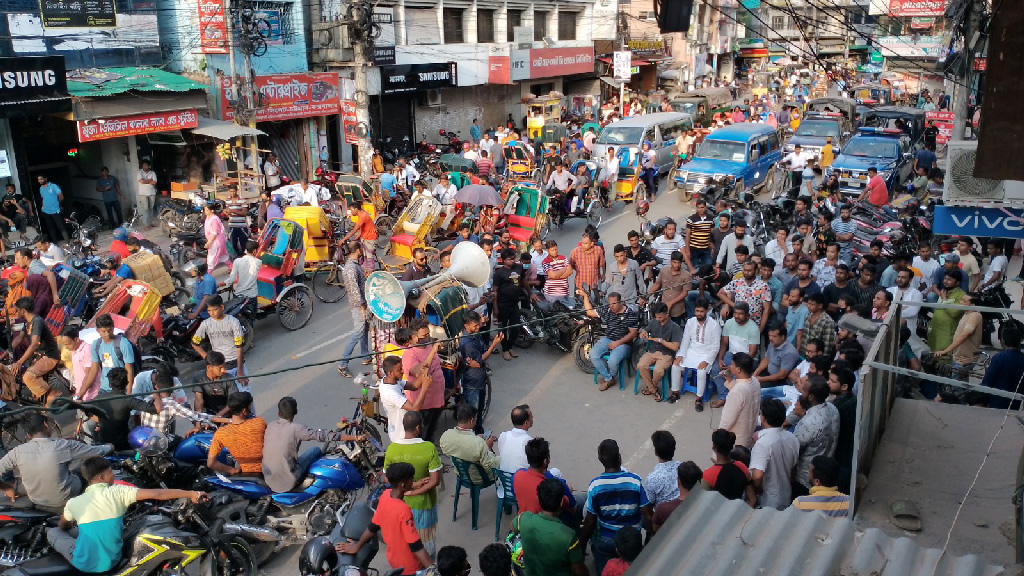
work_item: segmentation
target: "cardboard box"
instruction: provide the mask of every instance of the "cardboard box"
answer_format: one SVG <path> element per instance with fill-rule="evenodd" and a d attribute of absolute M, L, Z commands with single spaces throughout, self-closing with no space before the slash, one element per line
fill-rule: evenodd
<path fill-rule="evenodd" d="M 199 183 L 195 181 L 188 181 L 184 182 L 171 182 L 171 192 L 185 192 L 194 191 L 198 190 Z"/>
<path fill-rule="evenodd" d="M 137 252 L 122 261 L 131 269 L 135 279 L 149 284 L 161 297 L 166 296 L 174 292 L 174 285 L 173 280 L 166 269 L 160 256 L 147 252 Z"/>
<path fill-rule="evenodd" d="M 176 191 L 172 190 L 170 193 L 170 197 L 173 199 L 186 200 L 190 200 L 190 195 L 189 197 L 190 192 L 182 191 Z"/>

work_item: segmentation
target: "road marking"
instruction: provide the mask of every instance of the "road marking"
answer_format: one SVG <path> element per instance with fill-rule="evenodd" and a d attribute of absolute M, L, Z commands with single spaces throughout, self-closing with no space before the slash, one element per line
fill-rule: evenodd
<path fill-rule="evenodd" d="M 350 336 L 356 331 L 354 329 L 339 335 L 313 347 L 291 356 L 292 359 L 297 359 L 324 348 Z"/>

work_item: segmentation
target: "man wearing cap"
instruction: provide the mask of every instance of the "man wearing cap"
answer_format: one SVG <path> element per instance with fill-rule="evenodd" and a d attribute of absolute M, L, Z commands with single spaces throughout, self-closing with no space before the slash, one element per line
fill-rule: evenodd
<path fill-rule="evenodd" d="M 753 238 L 745 234 L 746 230 L 746 223 L 744 219 L 738 217 L 733 220 L 733 232 L 725 236 L 722 241 L 722 245 L 719 251 L 716 262 L 719 266 L 719 269 L 727 269 L 733 264 L 737 262 L 735 251 L 738 245 L 745 245 L 752 254 L 755 250 Z"/>

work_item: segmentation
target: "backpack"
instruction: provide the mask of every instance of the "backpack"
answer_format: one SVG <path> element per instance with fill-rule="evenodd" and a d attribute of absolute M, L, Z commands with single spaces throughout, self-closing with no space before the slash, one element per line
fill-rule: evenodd
<path fill-rule="evenodd" d="M 130 364 L 125 362 L 124 355 L 121 349 L 121 340 L 124 338 L 122 334 L 117 334 L 114 339 L 115 343 L 114 349 L 117 360 L 126 367 L 131 367 L 134 375 L 138 375 L 141 364 L 141 351 L 136 344 L 129 340 L 125 339 L 132 348 L 135 361 Z M 92 351 L 98 356 L 100 356 L 99 349 L 100 345 L 103 341 L 102 338 L 99 338 L 92 343 Z"/>

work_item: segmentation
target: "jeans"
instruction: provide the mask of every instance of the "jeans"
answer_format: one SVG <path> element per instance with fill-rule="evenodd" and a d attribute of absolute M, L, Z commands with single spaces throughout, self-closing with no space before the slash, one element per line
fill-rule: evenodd
<path fill-rule="evenodd" d="M 599 527 L 591 539 L 591 549 L 593 556 L 596 573 L 601 574 L 608 561 L 617 556 L 616 546 L 613 538 L 608 538 L 601 535 Z"/>
<path fill-rule="evenodd" d="M 309 448 L 297 457 L 298 475 L 300 482 L 304 478 L 312 464 L 323 456 L 323 452 L 322 448 L 318 446 L 314 446 Z"/>
<path fill-rule="evenodd" d="M 722 370 L 714 379 L 715 385 L 719 396 L 719 400 L 725 401 L 728 393 L 728 390 L 725 385 L 725 375 L 726 371 Z M 730 366 L 733 354 L 727 351 L 723 358 L 723 362 L 726 367 Z"/>
<path fill-rule="evenodd" d="M 656 169 L 652 168 L 646 168 L 641 173 L 641 178 L 644 180 L 647 190 L 646 190 L 648 197 L 654 197 L 657 191 Z"/>
<path fill-rule="evenodd" d="M 229 234 L 229 242 L 235 253 L 236 258 L 244 255 L 247 241 L 249 237 L 247 229 L 240 227 L 231 227 Z"/>
<path fill-rule="evenodd" d="M 483 411 L 485 405 L 486 395 L 486 388 L 467 388 L 463 387 L 463 401 L 477 408 L 477 414 L 476 423 L 474 427 L 474 434 L 484 434 L 483 419 L 480 415 Z"/>
<path fill-rule="evenodd" d="M 361 354 L 365 356 L 369 353 L 368 336 L 368 323 L 361 309 L 351 309 L 352 317 L 354 325 L 354 331 L 343 352 L 343 358 L 339 364 L 339 368 L 348 369 L 349 358 L 355 350 L 358 343 Z"/>
<path fill-rule="evenodd" d="M 618 346 L 614 349 L 609 348 L 611 341 L 607 336 L 603 336 L 593 346 L 590 352 L 590 358 L 598 375 L 606 381 L 614 380 L 615 376 L 618 372 L 619 364 L 630 356 L 631 348 L 629 344 L 623 344 Z M 609 357 L 606 362 L 603 357 L 607 353 Z"/>
<path fill-rule="evenodd" d="M 70 532 L 57 527 L 54 527 L 47 530 L 47 539 L 53 549 L 66 559 L 70 564 L 76 544 L 76 537 Z"/>
<path fill-rule="evenodd" d="M 155 195 L 143 196 L 145 195 L 137 195 L 137 208 L 139 217 L 141 220 L 143 225 L 148 226 L 151 224 L 152 213 L 155 205 Z"/>
<path fill-rule="evenodd" d="M 695 268 L 699 270 L 701 266 L 709 265 L 712 263 L 711 252 L 710 248 L 706 249 L 697 249 L 691 248 L 690 251 L 691 265 Z"/>
<path fill-rule="evenodd" d="M 925 301 L 929 303 L 937 303 L 938 301 L 938 294 L 933 292 L 930 292 L 925 295 Z"/>
<path fill-rule="evenodd" d="M 112 229 L 123 224 L 122 208 L 119 200 L 116 199 L 111 201 L 104 201 L 104 205 L 106 209 L 109 224 Z"/>
<path fill-rule="evenodd" d="M 898 212 L 892 207 L 888 205 L 885 205 L 880 207 L 889 217 L 895 220 L 898 216 Z"/>
<path fill-rule="evenodd" d="M 54 214 L 40 213 L 40 226 L 51 241 L 58 242 L 64 240 L 64 223 L 60 213 Z"/>

